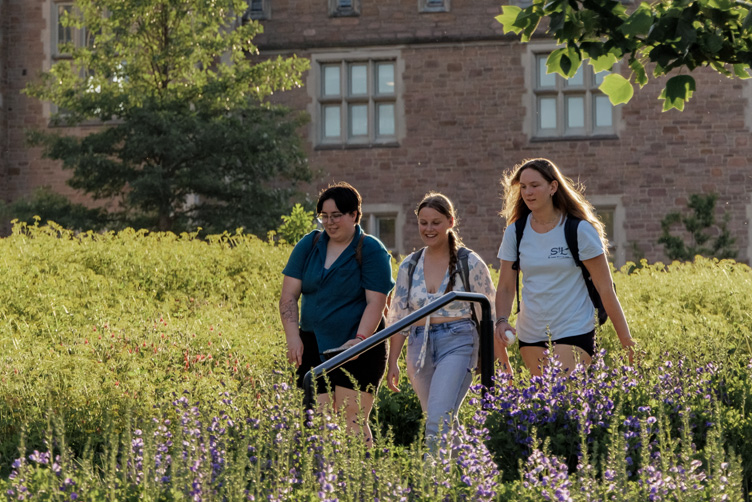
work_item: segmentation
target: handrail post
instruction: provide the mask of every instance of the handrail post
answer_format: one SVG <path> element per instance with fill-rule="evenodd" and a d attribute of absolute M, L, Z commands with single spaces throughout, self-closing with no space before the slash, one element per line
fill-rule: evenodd
<path fill-rule="evenodd" d="M 308 371 L 304 376 L 303 382 L 304 398 L 303 402 L 305 410 L 313 409 L 314 405 L 313 386 L 312 379 L 313 379 L 311 371 Z"/>
<path fill-rule="evenodd" d="M 481 383 L 487 391 L 491 389 L 495 355 L 494 352 L 494 321 L 491 315 L 491 308 L 486 308 L 484 304 L 482 310 L 481 324 L 479 332 L 480 338 L 480 345 Z"/>

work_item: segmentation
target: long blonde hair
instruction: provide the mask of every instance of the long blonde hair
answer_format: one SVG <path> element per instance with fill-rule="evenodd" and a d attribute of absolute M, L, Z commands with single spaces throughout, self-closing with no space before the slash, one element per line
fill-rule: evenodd
<path fill-rule="evenodd" d="M 531 212 L 522 198 L 519 185 L 521 173 L 527 169 L 535 169 L 549 183 L 557 181 L 558 187 L 552 198 L 553 206 L 566 215 L 570 215 L 589 222 L 596 229 L 604 248 L 608 253 L 608 243 L 602 221 L 596 216 L 594 208 L 587 200 L 584 195 L 584 186 L 563 175 L 553 162 L 544 158 L 534 158 L 525 160 L 506 173 L 501 181 L 504 191 L 504 203 L 500 215 L 506 219 L 506 224 L 510 225 L 519 219 L 526 217 Z"/>
<path fill-rule="evenodd" d="M 428 207 L 435 210 L 454 222 L 454 227 L 449 229 L 448 234 L 448 241 L 450 258 L 449 267 L 449 274 L 450 280 L 448 281 L 445 293 L 452 291 L 456 278 L 458 258 L 458 250 L 463 244 L 456 230 L 458 219 L 453 205 L 450 199 L 446 196 L 438 192 L 431 191 L 427 193 L 418 205 L 415 211 L 417 217 L 421 209 Z"/>

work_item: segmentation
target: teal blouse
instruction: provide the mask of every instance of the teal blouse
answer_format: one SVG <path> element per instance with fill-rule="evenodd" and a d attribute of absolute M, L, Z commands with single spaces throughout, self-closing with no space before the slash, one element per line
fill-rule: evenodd
<path fill-rule="evenodd" d="M 356 231 L 351 243 L 327 270 L 324 266 L 329 237 L 324 231 L 314 247 L 313 242 L 318 231 L 310 232 L 296 244 L 282 273 L 302 281 L 302 291 L 300 325 L 301 330 L 315 333 L 320 352 L 341 345 L 354 337 L 366 305 L 365 289 L 388 295 L 394 286 L 391 267 L 391 255 L 378 239 L 370 235 L 365 236 L 362 246 L 362 265 L 358 264 L 354 254 L 363 231 L 357 224 Z"/>

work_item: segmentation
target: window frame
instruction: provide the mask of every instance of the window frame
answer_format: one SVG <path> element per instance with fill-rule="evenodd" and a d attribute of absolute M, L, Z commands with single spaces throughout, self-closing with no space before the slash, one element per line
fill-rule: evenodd
<path fill-rule="evenodd" d="M 360 0 L 350 0 L 348 5 L 342 5 L 346 3 L 341 0 L 329 0 L 329 17 L 355 17 L 360 16 L 361 8 Z"/>
<path fill-rule="evenodd" d="M 61 51 L 60 36 L 61 22 L 60 7 L 70 7 L 72 12 L 76 9 L 74 0 L 66 0 L 64 1 L 53 1 L 51 4 L 51 31 L 50 29 L 51 48 L 50 53 L 53 64 L 58 61 L 72 58 L 72 54 Z M 70 26 L 65 29 L 71 30 L 71 43 L 74 49 L 86 47 L 88 35 L 86 29 Z"/>
<path fill-rule="evenodd" d="M 384 203 L 379 203 L 375 204 L 363 204 L 361 208 L 363 215 L 361 219 L 361 226 L 366 233 L 373 235 L 381 240 L 376 228 L 377 218 L 382 217 L 395 218 L 395 223 L 394 236 L 395 244 L 395 248 L 387 248 L 393 256 L 404 255 L 404 231 L 406 219 L 406 214 L 402 206 L 398 204 Z"/>
<path fill-rule="evenodd" d="M 418 11 L 421 13 L 435 13 L 450 12 L 451 8 L 450 0 L 418 0 Z"/>
<path fill-rule="evenodd" d="M 252 4 L 253 0 L 247 0 L 248 8 L 243 16 L 244 21 L 253 20 L 267 20 L 271 19 L 271 0 L 259 0 L 261 3 L 261 11 L 254 13 L 252 10 Z"/>
<path fill-rule="evenodd" d="M 545 60 L 551 52 L 557 48 L 556 44 L 548 43 L 544 44 L 531 44 L 527 52 L 527 68 L 526 77 L 530 103 L 529 128 L 533 140 L 540 141 L 601 138 L 617 138 L 621 106 L 611 106 L 611 126 L 600 126 L 596 125 L 597 99 L 609 99 L 597 88 L 596 75 L 587 61 L 581 66 L 582 84 L 576 84 L 556 74 L 539 74 L 540 64 L 545 65 Z M 583 115 L 584 123 L 582 127 L 568 127 L 567 122 L 567 100 L 579 97 L 583 98 Z M 554 128 L 541 129 L 540 122 L 542 115 L 539 108 L 540 98 L 555 98 L 556 123 Z M 540 86 L 539 77 L 544 75 L 555 78 L 553 86 Z M 616 64 L 611 72 L 618 72 L 619 68 Z M 605 76 L 605 72 L 598 73 Z"/>
<path fill-rule="evenodd" d="M 621 195 L 591 195 L 587 197 L 598 213 L 598 209 L 604 210 L 604 209 L 613 211 L 613 235 L 607 235 L 609 246 L 609 253 L 608 258 L 614 265 L 618 269 L 626 263 L 626 257 L 627 241 L 625 227 L 625 223 L 626 217 Z"/>
<path fill-rule="evenodd" d="M 398 146 L 404 134 L 404 111 L 401 80 L 403 64 L 398 51 L 364 51 L 360 52 L 315 54 L 311 56 L 312 69 L 309 73 L 308 87 L 312 102 L 310 113 L 315 118 L 311 122 L 313 142 L 316 149 L 374 147 L 391 147 Z M 394 90 L 390 93 L 378 93 L 378 66 L 386 62 L 391 66 Z M 391 105 L 394 129 L 392 134 L 381 134 L 378 130 L 382 105 Z M 353 107 L 364 107 L 366 112 L 366 131 L 360 134 L 352 134 L 352 115 Z M 365 66 L 365 93 L 351 93 L 352 69 L 361 66 Z M 339 134 L 326 136 L 326 114 L 329 107 L 336 108 L 339 119 Z M 327 68 L 337 68 L 337 92 L 325 96 Z"/>

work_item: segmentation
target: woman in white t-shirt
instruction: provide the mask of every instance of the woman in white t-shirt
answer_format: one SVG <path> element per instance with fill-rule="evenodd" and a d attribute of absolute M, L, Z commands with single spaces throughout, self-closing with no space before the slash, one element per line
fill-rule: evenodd
<path fill-rule="evenodd" d="M 606 258 L 606 239 L 602 224 L 595 214 L 592 206 L 585 198 L 580 187 L 564 176 L 550 160 L 540 158 L 523 161 L 503 178 L 505 193 L 502 215 L 508 225 L 503 237 L 498 256 L 501 260 L 500 273 L 495 302 L 497 318 L 495 328 L 496 343 L 507 346 L 505 332 L 510 330 L 518 336 L 522 360 L 533 375 L 540 375 L 542 366 L 547 364 L 546 354 L 550 337 L 554 352 L 567 372 L 573 370 L 577 361 L 589 365 L 595 352 L 595 310 L 580 269 L 569 252 L 564 231 L 566 218 L 575 217 L 581 220 L 577 228 L 577 239 L 580 259 L 589 272 L 622 345 L 632 361 L 634 342 L 620 304 L 613 288 L 609 264 Z M 519 266 L 522 277 L 521 302 L 515 330 L 509 323 L 508 319 L 516 293 L 517 273 L 513 266 L 517 259 L 517 238 L 514 222 L 524 218 L 526 222 L 519 247 Z"/>

